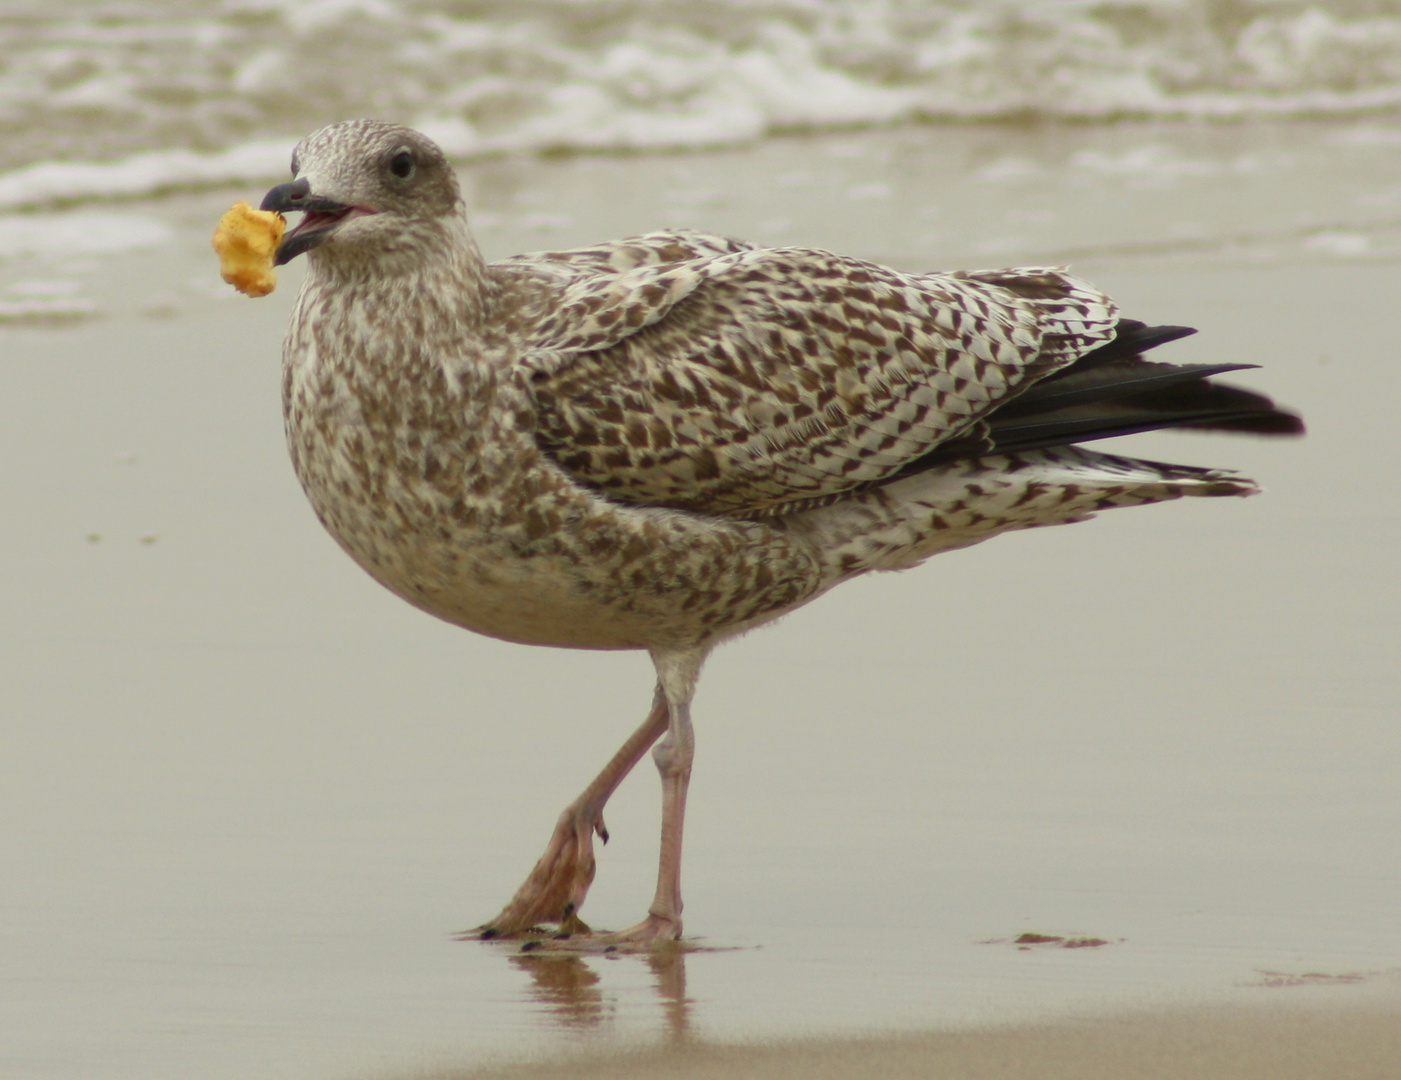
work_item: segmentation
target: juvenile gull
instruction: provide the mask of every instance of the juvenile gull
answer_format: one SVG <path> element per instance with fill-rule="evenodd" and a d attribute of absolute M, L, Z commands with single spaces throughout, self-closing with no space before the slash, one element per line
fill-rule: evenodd
<path fill-rule="evenodd" d="M 331 125 L 300 142 L 292 157 L 293 180 L 269 191 L 262 209 L 305 212 L 278 249 L 278 264 L 309 252 L 309 265 L 284 346 L 283 402 L 292 463 L 320 520 L 352 558 L 383 585 L 426 612 L 477 632 L 530 645 L 650 651 L 658 678 L 650 715 L 560 818 L 543 857 L 507 906 L 477 932 L 483 937 L 521 934 L 544 922 L 582 933 L 578 914 L 594 875 L 593 835 L 606 841 L 605 802 L 650 747 L 663 783 L 660 872 L 646 919 L 609 939 L 643 943 L 681 936 L 681 829 L 694 746 L 689 707 L 703 659 L 720 641 L 776 618 L 866 571 L 903 569 L 1009 530 L 1079 521 L 1102 509 L 1195 496 L 1249 496 L 1256 485 L 1224 472 L 1107 456 L 1076 443 L 1173 425 L 1280 435 L 1302 431 L 1301 421 L 1254 393 L 1210 382 L 1210 376 L 1247 365 L 1173 365 L 1143 361 L 1143 351 L 1194 331 L 1121 320 L 1111 299 L 1058 267 L 912 275 L 820 250 L 762 247 L 693 232 L 659 232 L 589 248 L 484 262 L 470 234 L 454 173 L 436 144 L 408 128 L 364 120 Z"/>

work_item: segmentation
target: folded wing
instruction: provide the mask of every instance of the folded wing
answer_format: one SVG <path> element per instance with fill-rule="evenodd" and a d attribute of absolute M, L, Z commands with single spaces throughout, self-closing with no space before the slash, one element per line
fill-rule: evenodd
<path fill-rule="evenodd" d="M 747 517 L 789 513 L 896 476 L 941 445 L 977 431 L 982 420 L 1028 387 L 1115 338 L 1116 309 L 1103 294 L 1060 270 L 1040 269 L 913 276 L 818 250 L 744 249 L 634 265 L 617 273 L 577 271 L 551 316 L 543 321 L 526 364 L 538 407 L 538 440 L 549 455 L 576 479 L 620 501 Z"/>

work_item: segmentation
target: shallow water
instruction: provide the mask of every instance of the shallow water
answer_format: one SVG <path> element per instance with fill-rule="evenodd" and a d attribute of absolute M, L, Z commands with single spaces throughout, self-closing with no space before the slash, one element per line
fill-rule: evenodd
<path fill-rule="evenodd" d="M 1199 326 L 1173 358 L 1262 362 L 1239 378 L 1304 411 L 1312 430 L 1303 442 L 1141 435 L 1117 448 L 1146 457 L 1239 468 L 1268 489 L 1252 501 L 1201 500 L 1106 514 L 1089 525 L 1011 535 L 905 574 L 860 581 L 713 656 L 696 702 L 698 752 L 687 838 L 687 932 L 717 950 L 658 958 L 538 959 L 449 937 L 496 911 L 538 854 L 556 815 L 643 714 L 652 682 L 646 657 L 532 649 L 480 639 L 416 613 L 363 577 L 317 526 L 284 459 L 276 355 L 299 269 L 266 301 L 237 298 L 219 282 L 206 238 L 224 205 L 257 189 L 92 206 L 32 218 L 0 266 L 0 431 L 5 666 L 0 765 L 0 1073 L 18 1078 L 385 1076 L 594 1043 L 968 1025 L 1142 1004 L 1393 993 L 1401 969 L 1398 612 L 1394 298 L 1401 245 L 1401 128 L 1371 120 L 1242 127 L 924 128 L 772 140 L 752 149 L 667 157 L 489 161 L 464 171 L 481 242 L 491 256 L 683 223 L 783 243 L 818 244 L 911 267 L 1071 260 L 1140 318 Z M 649 766 L 618 791 L 587 917 L 606 927 L 635 921 L 651 894 L 658 798 Z M 1015 946 L 1023 932 L 1104 939 L 1097 947 Z"/>
<path fill-rule="evenodd" d="M 746 144 L 776 132 L 927 119 L 1204 119 L 1358 115 L 1401 105 L 1401 14 L 1372 0 L 1147 0 L 1050 4 L 1035 0 L 761 0 L 64 0 L 6 0 L 0 20 L 0 204 L 140 191 L 210 180 L 245 181 L 251 161 L 284 166 L 288 141 L 334 120 L 370 115 L 427 129 L 456 156 L 551 149 L 629 150 Z"/>

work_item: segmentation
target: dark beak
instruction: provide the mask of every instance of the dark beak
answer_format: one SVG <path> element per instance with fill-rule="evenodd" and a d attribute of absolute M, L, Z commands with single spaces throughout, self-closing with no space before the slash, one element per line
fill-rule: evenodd
<path fill-rule="evenodd" d="M 265 195 L 260 207 L 263 211 L 292 212 L 303 212 L 305 216 L 298 226 L 286 233 L 276 253 L 275 264 L 282 265 L 323 242 L 351 209 L 349 205 L 311 194 L 310 181 L 303 178 L 274 187 Z"/>

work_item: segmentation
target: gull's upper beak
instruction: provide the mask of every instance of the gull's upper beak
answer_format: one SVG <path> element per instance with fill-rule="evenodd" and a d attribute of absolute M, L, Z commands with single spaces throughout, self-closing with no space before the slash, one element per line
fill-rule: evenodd
<path fill-rule="evenodd" d="M 260 209 L 284 213 L 294 211 L 303 212 L 305 216 L 297 226 L 286 233 L 277 250 L 274 264 L 282 265 L 326 240 L 334 230 L 354 208 L 350 205 L 312 194 L 310 182 L 305 177 L 273 187 L 263 198 Z"/>

